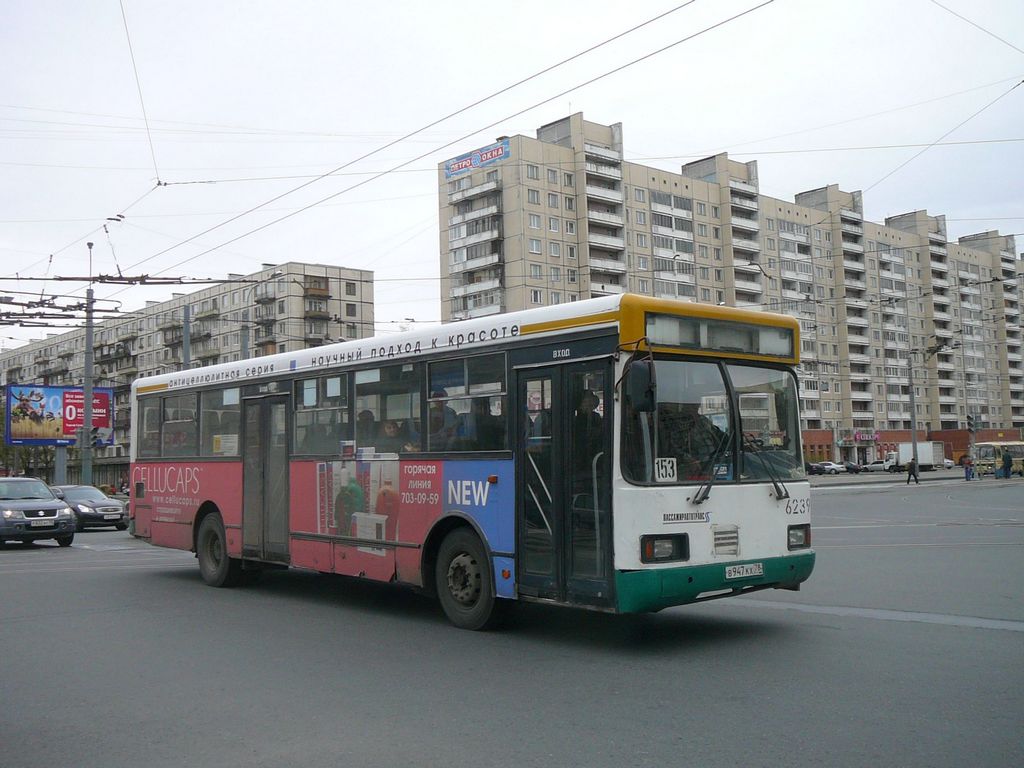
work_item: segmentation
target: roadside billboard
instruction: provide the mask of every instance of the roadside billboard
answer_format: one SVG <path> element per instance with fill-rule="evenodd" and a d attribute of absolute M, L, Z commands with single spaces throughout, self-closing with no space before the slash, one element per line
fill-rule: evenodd
<path fill-rule="evenodd" d="M 9 445 L 65 446 L 77 443 L 78 430 L 84 425 L 84 392 L 82 388 L 23 385 L 7 385 L 5 442 Z M 92 425 L 95 431 L 95 445 L 113 445 L 113 389 L 94 387 Z"/>

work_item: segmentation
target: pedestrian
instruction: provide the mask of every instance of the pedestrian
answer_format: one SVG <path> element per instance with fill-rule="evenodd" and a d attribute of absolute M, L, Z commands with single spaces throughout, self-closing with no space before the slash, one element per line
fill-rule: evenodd
<path fill-rule="evenodd" d="M 971 481 L 973 474 L 973 461 L 970 455 L 965 455 L 963 458 L 963 465 L 965 477 L 965 481 Z"/>
<path fill-rule="evenodd" d="M 1004 449 L 1002 456 L 1002 472 L 1001 477 L 1005 479 L 1011 478 L 1013 460 L 1009 450 Z"/>
<path fill-rule="evenodd" d="M 919 482 L 917 462 L 912 458 L 908 464 L 908 470 L 906 484 L 909 484 L 911 479 L 913 479 L 917 485 Z"/>

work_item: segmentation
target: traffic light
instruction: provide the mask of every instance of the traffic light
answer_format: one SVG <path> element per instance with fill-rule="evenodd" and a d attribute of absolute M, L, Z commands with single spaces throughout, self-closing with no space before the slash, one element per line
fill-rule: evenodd
<path fill-rule="evenodd" d="M 976 433 L 976 423 L 975 418 L 973 414 L 967 413 L 967 429 L 970 434 Z"/>
<path fill-rule="evenodd" d="M 90 439 L 90 445 L 95 448 L 103 447 L 104 441 L 100 433 L 100 428 L 95 426 L 91 428 Z"/>

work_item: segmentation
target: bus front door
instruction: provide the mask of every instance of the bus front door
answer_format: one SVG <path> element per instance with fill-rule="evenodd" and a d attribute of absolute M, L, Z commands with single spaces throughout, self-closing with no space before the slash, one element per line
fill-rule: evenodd
<path fill-rule="evenodd" d="M 288 400 L 286 396 L 276 396 L 244 400 L 243 510 L 242 519 L 243 556 L 285 563 L 289 562 L 289 497 Z"/>
<path fill-rule="evenodd" d="M 520 594 L 574 604 L 605 606 L 611 604 L 611 533 L 610 526 L 612 414 L 610 391 L 611 367 L 603 361 L 518 370 L 517 429 L 519 444 L 517 468 L 517 516 L 518 582 Z"/>

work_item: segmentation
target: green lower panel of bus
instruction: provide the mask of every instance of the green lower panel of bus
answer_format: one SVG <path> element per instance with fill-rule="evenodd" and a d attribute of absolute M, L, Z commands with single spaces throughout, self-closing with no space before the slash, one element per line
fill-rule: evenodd
<path fill-rule="evenodd" d="M 695 602 L 700 594 L 730 589 L 735 590 L 757 586 L 794 587 L 807 579 L 814 568 L 815 553 L 811 551 L 787 556 L 717 564 L 637 571 L 616 571 L 616 583 L 618 610 L 623 613 L 656 611 L 667 607 Z M 734 578 L 727 578 L 727 568 L 746 565 L 756 567 L 759 563 L 763 568 L 763 575 L 739 575 Z M 738 575 L 745 569 L 736 568 Z"/>

